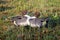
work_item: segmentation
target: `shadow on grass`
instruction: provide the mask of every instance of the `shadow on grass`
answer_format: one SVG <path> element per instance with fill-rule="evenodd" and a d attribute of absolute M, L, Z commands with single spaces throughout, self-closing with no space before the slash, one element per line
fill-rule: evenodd
<path fill-rule="evenodd" d="M 14 8 L 15 7 L 7 7 L 1 6 L 0 9 L 1 12 L 7 10 Z"/>
<path fill-rule="evenodd" d="M 9 2 L 0 0 L 0 4 L 5 4 Z"/>

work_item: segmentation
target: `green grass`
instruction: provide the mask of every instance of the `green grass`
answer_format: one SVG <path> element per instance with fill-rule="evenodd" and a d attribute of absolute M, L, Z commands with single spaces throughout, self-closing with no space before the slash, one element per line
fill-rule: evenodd
<path fill-rule="evenodd" d="M 0 0 L 0 40 L 23 40 L 24 39 L 25 40 L 26 39 L 26 40 L 60 40 L 60 0 Z M 33 15 L 33 13 L 35 13 L 36 11 L 40 12 L 41 15 L 40 16 L 39 18 L 41 17 L 45 18 L 45 17 L 50 17 L 51 18 L 49 22 L 49 27 L 48 28 L 43 27 L 43 28 L 40 28 L 40 29 L 39 28 L 31 28 L 28 26 L 29 28 L 26 28 L 26 27 L 17 27 L 13 25 L 13 23 L 11 23 L 10 19 L 13 16 L 19 15 L 22 14 L 21 11 L 23 11 L 23 10 L 27 10 L 28 12 L 32 13 L 31 15 Z M 56 25 L 54 28 L 53 25 Z M 37 31 L 40 30 L 40 31 Z M 21 39 L 21 38 L 23 38 Z M 30 15 L 30 14 L 29 14 Z"/>

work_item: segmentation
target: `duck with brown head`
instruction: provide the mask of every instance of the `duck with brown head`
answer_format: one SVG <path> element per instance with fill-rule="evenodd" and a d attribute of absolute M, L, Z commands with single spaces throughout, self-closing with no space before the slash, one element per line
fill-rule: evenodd
<path fill-rule="evenodd" d="M 22 14 L 23 14 L 23 17 L 22 16 L 15 16 L 15 17 L 12 17 L 12 20 L 13 22 L 16 26 L 20 25 L 20 26 L 26 26 L 28 25 L 32 27 L 42 27 L 43 26 L 43 23 L 45 21 L 45 23 L 48 23 L 48 18 L 45 19 L 44 18 L 38 18 L 40 16 L 40 13 L 38 12 L 36 12 L 34 16 L 29 16 L 29 15 L 27 15 L 28 14 L 28 12 L 23 12 Z M 46 20 L 46 21 L 45 21 Z"/>
<path fill-rule="evenodd" d="M 11 19 L 14 24 L 14 25 L 18 26 L 18 25 L 22 26 L 26 26 L 28 24 L 26 23 L 27 17 L 29 15 L 25 16 L 27 14 L 27 10 L 23 10 L 25 11 L 22 11 L 22 15 L 13 17 Z"/>

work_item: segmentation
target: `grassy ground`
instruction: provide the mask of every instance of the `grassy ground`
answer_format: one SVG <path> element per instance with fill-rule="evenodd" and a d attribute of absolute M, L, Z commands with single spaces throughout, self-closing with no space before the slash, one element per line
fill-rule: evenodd
<path fill-rule="evenodd" d="M 60 0 L 0 0 L 0 40 L 60 40 Z M 48 28 L 42 27 L 44 28 L 31 28 L 28 26 L 30 28 L 21 27 L 17 27 L 13 25 L 14 24 L 10 22 L 10 19 L 12 16 L 21 15 L 21 11 L 23 11 L 24 10 L 28 10 L 28 12 L 32 12 L 33 13 L 37 11 L 38 12 L 40 12 L 40 17 L 50 17 L 51 19 L 49 23 L 49 27 Z M 55 27 L 53 26 L 56 25 Z"/>

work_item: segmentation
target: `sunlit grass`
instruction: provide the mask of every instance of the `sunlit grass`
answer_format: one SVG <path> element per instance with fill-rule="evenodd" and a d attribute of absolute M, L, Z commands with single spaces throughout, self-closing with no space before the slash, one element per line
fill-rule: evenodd
<path fill-rule="evenodd" d="M 21 40 L 20 39 L 23 40 L 24 39 L 25 40 L 35 40 L 33 39 L 38 40 L 42 40 L 40 39 L 45 40 L 60 40 L 60 36 L 59 38 L 60 34 L 60 0 L 1 0 L 3 1 L 0 0 L 1 4 L 0 2 L 0 40 L 19 40 L 17 39 Z M 28 12 L 35 13 L 36 11 L 40 12 L 41 16 L 38 18 L 42 18 L 49 17 L 51 18 L 49 22 L 49 25 L 48 26 L 50 27 L 46 28 L 45 29 L 45 25 L 43 28 L 31 28 L 29 25 L 28 28 L 20 26 L 19 27 L 15 26 L 12 22 L 11 24 L 10 18 L 13 16 L 19 15 L 22 13 L 20 12 L 24 10 L 28 10 Z M 55 23 L 56 25 L 54 28 Z M 31 15 L 32 15 L 32 14 L 31 13 Z M 22 39 L 21 39 L 21 38 L 22 38 Z"/>

